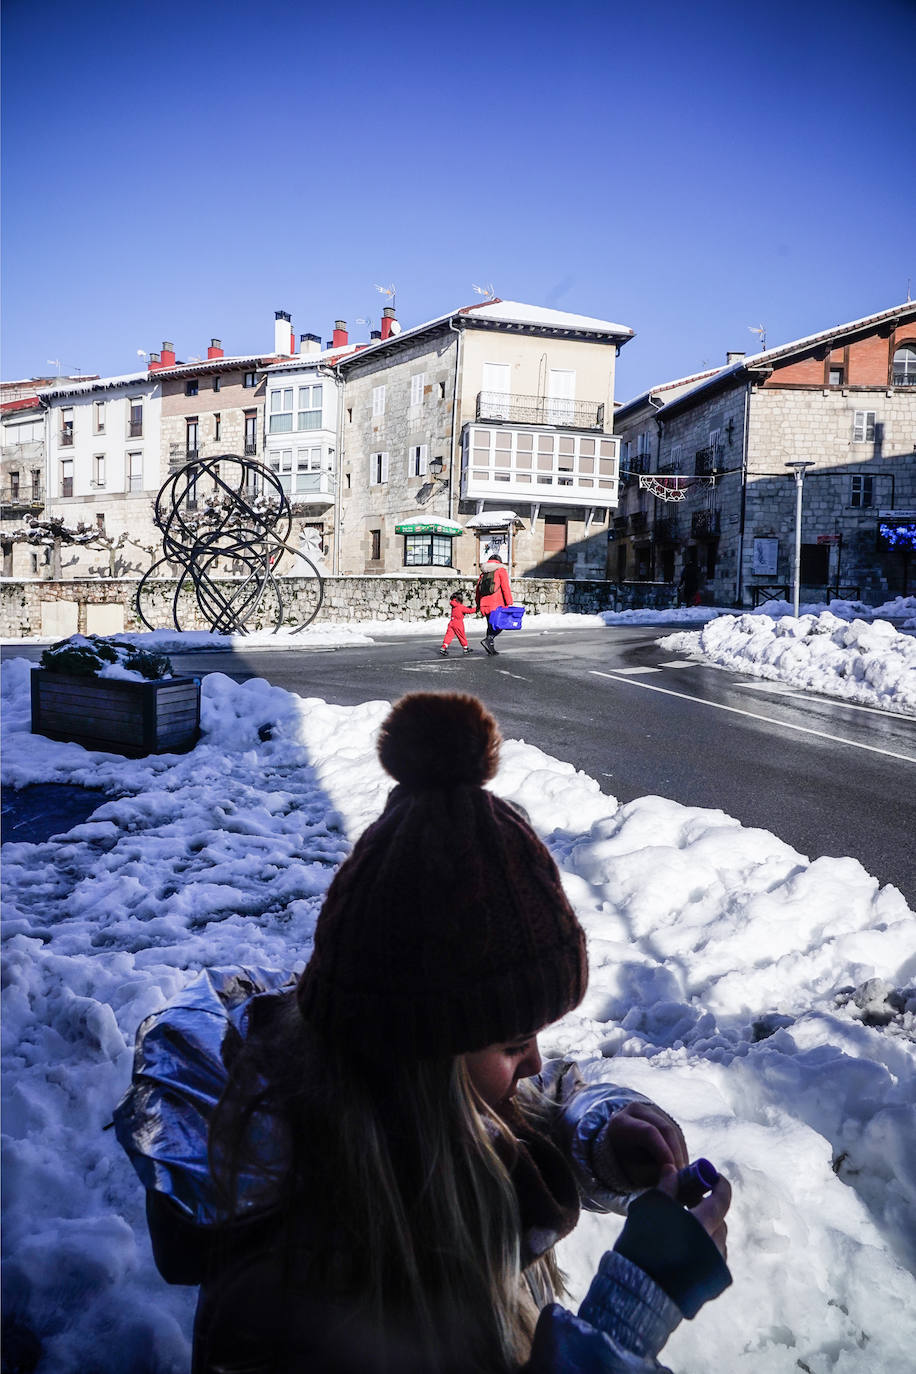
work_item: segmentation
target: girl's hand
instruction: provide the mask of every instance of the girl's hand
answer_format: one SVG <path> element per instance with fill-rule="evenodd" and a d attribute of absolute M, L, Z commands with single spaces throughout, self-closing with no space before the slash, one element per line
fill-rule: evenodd
<path fill-rule="evenodd" d="M 727 1228 L 725 1217 L 729 1209 L 732 1193 L 730 1185 L 725 1177 L 720 1174 L 711 1192 L 694 1207 L 688 1209 L 708 1233 L 724 1259 L 727 1259 Z M 676 1197 L 678 1189 L 677 1170 L 666 1167 L 657 1185 L 658 1189 L 672 1197 Z"/>
<path fill-rule="evenodd" d="M 596 1140 L 593 1151 L 593 1165 L 596 1175 L 609 1186 L 623 1184 L 624 1188 L 643 1189 L 658 1185 L 664 1171 L 670 1168 L 675 1174 L 690 1161 L 682 1131 L 673 1120 L 652 1103 L 633 1102 L 617 1112 L 609 1121 Z"/>

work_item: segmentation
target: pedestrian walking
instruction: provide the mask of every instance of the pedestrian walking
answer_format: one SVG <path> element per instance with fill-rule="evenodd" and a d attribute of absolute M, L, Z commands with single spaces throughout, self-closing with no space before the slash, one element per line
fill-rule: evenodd
<path fill-rule="evenodd" d="M 481 643 L 488 654 L 495 655 L 497 651 L 493 640 L 503 631 L 492 623 L 491 613 L 498 606 L 510 606 L 514 604 L 507 570 L 500 556 L 494 553 L 484 563 L 475 588 L 475 602 L 479 613 L 487 617 L 487 633 Z"/>
<path fill-rule="evenodd" d="M 684 564 L 677 588 L 677 606 L 692 606 L 698 604 L 699 570 L 696 562 L 688 559 Z"/>
<path fill-rule="evenodd" d="M 485 786 L 497 771 L 500 739 L 494 720 L 474 697 L 423 693 L 402 698 L 382 724 L 378 758 L 396 782 L 381 816 L 361 836 L 326 891 L 310 961 L 297 983 L 258 993 L 260 970 L 245 968 L 220 983 L 215 973 L 200 975 L 200 993 L 141 1029 L 133 1088 L 116 1111 L 117 1131 L 148 1187 L 148 1213 L 156 1263 L 170 1282 L 199 1284 L 192 1374 L 295 1374 L 562 1374 L 573 1369 L 611 1374 L 658 1374 L 657 1354 L 673 1328 L 731 1282 L 723 1257 L 730 1186 L 714 1172 L 691 1192 L 677 1174 L 688 1166 L 685 1140 L 672 1117 L 638 1093 L 599 1082 L 588 1087 L 571 1061 L 541 1061 L 537 1032 L 581 1002 L 587 983 L 586 941 L 551 856 L 520 811 Z M 596 1211 L 629 1209 L 623 1232 L 604 1257 L 578 1315 L 559 1304 L 565 1290 L 552 1247 L 576 1225 L 581 1203 Z"/>
<path fill-rule="evenodd" d="M 457 639 L 465 655 L 473 653 L 468 644 L 464 623 L 464 616 L 476 614 L 474 608 L 463 604 L 461 592 L 456 590 L 450 597 L 450 617 L 440 651 L 441 656 L 447 656 L 448 646 L 453 638 Z"/>

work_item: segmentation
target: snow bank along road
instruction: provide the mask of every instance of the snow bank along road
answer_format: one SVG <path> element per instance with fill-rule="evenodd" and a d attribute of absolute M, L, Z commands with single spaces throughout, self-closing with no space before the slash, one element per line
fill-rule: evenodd
<path fill-rule="evenodd" d="M 175 665 L 185 671 L 226 673 L 238 681 L 257 675 L 289 690 L 343 704 L 394 698 L 412 689 L 465 690 L 480 696 L 494 711 L 507 734 L 527 740 L 588 773 L 623 801 L 656 794 L 690 805 L 719 808 L 743 823 L 772 831 L 808 857 L 853 855 L 883 882 L 893 882 L 911 901 L 916 899 L 916 720 L 679 658 L 658 644 L 659 627 L 602 629 L 502 634 L 499 657 L 438 658 L 436 634 L 389 639 L 350 648 L 272 652 L 261 648 L 230 653 L 173 655 Z"/>
<path fill-rule="evenodd" d="M 851 857 L 808 861 L 771 832 L 743 827 L 722 813 L 648 795 L 620 806 L 596 781 L 514 735 L 503 712 L 506 739 L 495 789 L 525 807 L 554 854 L 589 941 L 590 977 L 586 1000 L 544 1036 L 545 1053 L 575 1056 L 588 1074 L 643 1090 L 682 1121 L 691 1153 L 711 1157 L 735 1185 L 728 1232 L 734 1287 L 672 1337 L 663 1358 L 679 1374 L 911 1374 L 916 1346 L 916 1052 L 916 913 Z M 5 1319 L 41 1343 L 39 1374 L 186 1374 L 194 1293 L 165 1285 L 155 1273 L 145 1227 L 142 1189 L 106 1123 L 129 1080 L 135 1030 L 202 967 L 248 964 L 295 971 L 308 957 L 322 895 L 353 838 L 380 812 L 389 787 L 373 749 L 388 704 L 328 705 L 314 692 L 306 701 L 255 678 L 240 685 L 215 672 L 203 681 L 202 739 L 192 754 L 128 760 L 29 734 L 29 668 L 20 662 L 3 667 L 3 780 L 7 785 L 65 782 L 112 792 L 90 819 L 47 842 L 4 844 L 3 1019 Z M 577 1303 L 620 1218 L 589 1215 L 563 1244 L 560 1259 Z M 401 672 L 397 685 L 476 685 L 505 680 L 514 691 L 536 672 L 522 645 L 465 673 Z M 599 707 L 664 696 L 582 673 L 583 690 Z M 352 657 L 301 655 L 357 676 Z M 555 683 L 554 718 L 562 712 L 571 679 Z M 647 681 L 676 681 L 678 670 L 662 668 Z M 515 678 L 484 676 L 495 665 Z"/>

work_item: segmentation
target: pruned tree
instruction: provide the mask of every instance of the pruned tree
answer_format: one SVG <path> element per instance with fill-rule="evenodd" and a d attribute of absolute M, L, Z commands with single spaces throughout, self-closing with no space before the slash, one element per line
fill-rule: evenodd
<path fill-rule="evenodd" d="M 63 517 L 51 515 L 40 518 L 30 517 L 23 527 L 4 535 L 5 541 L 45 547 L 50 550 L 51 580 L 60 580 L 62 575 L 62 551 L 64 547 L 79 546 L 107 551 L 108 557 L 108 576 L 114 578 L 117 574 L 118 553 L 128 544 L 145 552 L 153 559 L 156 553 L 155 546 L 145 545 L 124 531 L 115 538 L 98 527 L 79 522 L 74 526 L 68 525 Z"/>

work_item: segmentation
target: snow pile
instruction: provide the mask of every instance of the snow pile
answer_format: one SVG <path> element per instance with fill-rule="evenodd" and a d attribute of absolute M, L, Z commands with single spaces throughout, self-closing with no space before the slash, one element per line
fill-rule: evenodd
<path fill-rule="evenodd" d="M 682 1120 L 691 1153 L 710 1157 L 734 1182 L 729 1241 L 734 1287 L 672 1337 L 664 1357 L 681 1374 L 797 1374 L 798 1370 L 900 1374 L 911 1368 L 916 1329 L 916 1158 L 914 1151 L 916 917 L 895 889 L 880 886 L 851 858 L 808 861 L 767 832 L 744 828 L 723 814 L 648 796 L 621 808 L 588 776 L 521 741 L 506 742 L 495 789 L 525 807 L 553 850 L 589 938 L 591 977 L 586 1002 L 541 1038 L 545 1054 L 575 1054 L 589 1073 L 642 1089 Z M 43 1352 L 38 1374 L 161 1374 L 186 1370 L 195 1292 L 166 1286 L 155 1273 L 145 1229 L 142 1190 L 106 1123 L 129 1078 L 135 1029 L 200 967 L 249 963 L 294 971 L 306 961 L 323 893 L 354 837 L 381 810 L 390 782 L 374 758 L 374 738 L 388 703 L 341 707 L 213 673 L 202 683 L 204 738 L 191 755 L 128 760 L 28 735 L 28 663 L 3 665 L 5 782 L 69 780 L 116 793 L 85 823 L 47 844 L 5 845 L 4 1067 L 6 1318 L 39 1335 Z M 619 1218 L 585 1217 L 560 1254 L 577 1300 L 620 1226 Z"/>
<path fill-rule="evenodd" d="M 916 714 L 916 638 L 898 632 L 887 620 L 844 620 L 827 611 L 798 617 L 759 615 L 723 616 L 707 624 L 702 631 L 677 633 L 659 641 L 663 648 L 755 676 L 786 682 L 861 704 Z"/>

